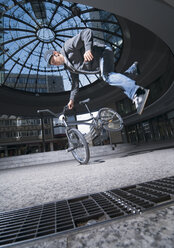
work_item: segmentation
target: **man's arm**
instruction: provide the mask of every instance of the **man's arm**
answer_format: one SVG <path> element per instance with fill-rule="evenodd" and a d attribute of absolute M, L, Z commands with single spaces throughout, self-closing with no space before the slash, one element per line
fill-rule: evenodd
<path fill-rule="evenodd" d="M 77 35 L 70 39 L 65 42 L 65 49 L 67 53 L 69 52 L 73 52 L 74 49 L 79 49 L 79 50 L 83 47 L 85 48 L 85 52 L 83 56 L 85 62 L 93 60 L 92 50 L 93 42 L 93 37 L 92 30 L 90 29 L 84 29 Z M 68 104 L 69 109 L 72 109 L 74 106 L 74 101 L 79 89 L 79 75 L 74 73 L 71 73 L 72 82 L 72 86 L 69 103 Z"/>
<path fill-rule="evenodd" d="M 84 56 L 84 60 L 85 62 L 93 60 L 92 48 L 93 44 L 93 35 L 92 30 L 88 28 L 89 29 L 86 29 L 82 31 L 81 31 L 80 35 L 83 42 L 84 42 L 85 52 L 83 56 Z"/>
<path fill-rule="evenodd" d="M 73 52 L 74 49 L 78 49 L 80 50 L 83 46 L 85 50 L 85 52 L 91 50 L 92 50 L 93 42 L 93 34 L 91 29 L 87 28 L 87 29 L 82 30 L 80 33 L 70 39 L 68 39 L 65 43 L 65 49 L 67 53 L 72 52 Z"/>
<path fill-rule="evenodd" d="M 71 75 L 72 83 L 72 87 L 70 95 L 69 103 L 68 104 L 68 108 L 71 109 L 74 107 L 74 101 L 79 89 L 79 75 L 74 73 L 70 73 Z"/>

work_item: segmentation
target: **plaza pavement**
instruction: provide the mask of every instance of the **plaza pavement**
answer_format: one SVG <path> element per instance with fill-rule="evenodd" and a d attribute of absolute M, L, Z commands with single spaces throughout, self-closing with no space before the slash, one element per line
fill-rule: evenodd
<path fill-rule="evenodd" d="M 15 168 L 0 170 L 0 212 L 23 208 L 60 200 L 65 199 L 74 198 L 79 196 L 113 189 L 167 177 L 174 176 L 174 147 L 171 142 L 170 144 L 161 144 L 157 146 L 152 145 L 146 146 L 137 146 L 133 151 L 110 155 L 106 155 L 96 158 L 91 158 L 89 165 L 79 165 L 75 160 L 34 166 Z M 174 247 L 174 203 L 164 207 L 138 215 L 125 218 L 104 223 L 81 230 L 75 231 L 65 234 L 42 238 L 43 239 L 28 242 L 23 244 L 18 244 L 12 247 L 31 248 L 113 248 L 121 247 L 144 248 L 148 247 L 167 248 Z"/>

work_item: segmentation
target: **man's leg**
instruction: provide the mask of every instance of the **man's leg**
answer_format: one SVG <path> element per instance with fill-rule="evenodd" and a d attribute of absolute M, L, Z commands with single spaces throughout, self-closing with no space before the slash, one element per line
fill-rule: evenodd
<path fill-rule="evenodd" d="M 149 90 L 144 89 L 144 88 L 137 85 L 136 84 L 135 80 L 133 80 L 126 76 L 122 74 L 114 72 L 114 56 L 111 48 L 107 46 L 105 50 L 104 50 L 102 58 L 101 57 L 100 63 L 101 75 L 104 81 L 106 81 L 109 85 L 118 87 L 123 90 L 126 95 L 130 98 L 135 105 L 138 113 L 141 114 L 145 105 L 147 98 L 149 94 Z"/>
<path fill-rule="evenodd" d="M 133 100 L 135 94 L 139 88 L 140 87 L 135 84 L 135 81 L 122 74 L 113 72 L 111 72 L 105 77 L 105 81 L 110 84 L 109 85 L 118 87 L 122 89 L 123 89 L 124 93 L 132 100 Z"/>
<path fill-rule="evenodd" d="M 106 81 L 109 85 L 118 87 L 123 90 L 126 95 L 127 95 L 132 101 L 135 94 L 139 87 L 135 84 L 136 82 L 128 77 L 122 74 L 114 72 L 114 55 L 112 49 L 113 48 L 107 47 L 106 48 L 103 53 L 103 55 L 100 61 L 100 65 L 101 75 L 104 81 Z"/>

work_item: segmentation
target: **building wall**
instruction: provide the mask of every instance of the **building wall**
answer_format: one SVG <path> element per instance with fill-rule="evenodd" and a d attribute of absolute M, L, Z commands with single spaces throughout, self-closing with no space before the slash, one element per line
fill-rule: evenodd
<path fill-rule="evenodd" d="M 12 119 L 0 117 L 0 155 L 1 157 L 6 156 L 18 155 L 25 154 L 33 152 L 38 152 L 42 150 L 42 135 L 41 120 L 39 119 L 34 119 L 30 118 L 24 119 L 20 118 Z M 45 139 L 51 142 L 53 139 L 52 131 L 51 130 L 52 126 L 51 121 L 50 119 L 45 119 L 44 122 Z"/>

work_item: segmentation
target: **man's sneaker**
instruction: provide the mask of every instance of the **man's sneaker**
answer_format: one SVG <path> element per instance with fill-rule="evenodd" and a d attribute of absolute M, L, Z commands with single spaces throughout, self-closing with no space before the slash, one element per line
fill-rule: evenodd
<path fill-rule="evenodd" d="M 136 60 L 124 73 L 125 75 L 133 79 L 134 79 L 140 74 L 139 65 L 138 67 L 138 63 Z"/>
<path fill-rule="evenodd" d="M 137 76 L 141 73 L 140 72 L 138 64 L 138 61 L 135 61 L 131 67 L 132 69 L 130 72 L 130 74 L 132 74 L 136 76 Z"/>
<path fill-rule="evenodd" d="M 149 94 L 150 90 L 148 89 L 144 89 L 140 88 L 140 90 L 139 88 L 134 96 L 133 100 L 133 104 L 134 103 L 137 110 L 137 112 L 140 116 L 142 114 L 143 110 Z"/>

